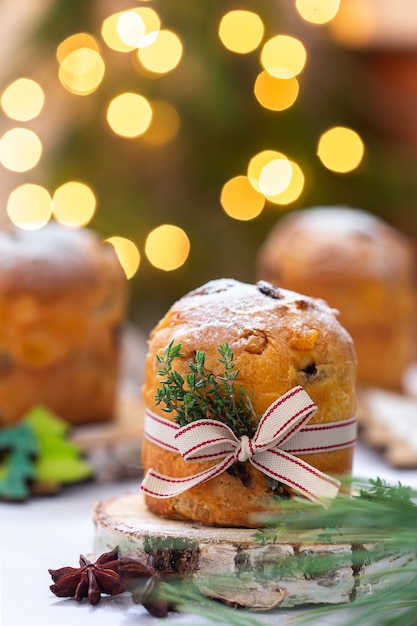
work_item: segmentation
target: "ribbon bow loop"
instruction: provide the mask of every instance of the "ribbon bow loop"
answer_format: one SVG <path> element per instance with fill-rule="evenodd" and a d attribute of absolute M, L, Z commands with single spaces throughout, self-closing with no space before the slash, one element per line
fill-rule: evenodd
<path fill-rule="evenodd" d="M 206 461 L 221 458 L 227 454 L 234 453 L 239 445 L 239 441 L 235 436 L 232 430 L 226 425 L 218 421 L 206 419 L 208 420 L 198 420 L 180 428 L 174 437 L 177 448 L 182 457 L 187 461 Z"/>
<path fill-rule="evenodd" d="M 306 392 L 301 386 L 297 386 L 273 402 L 264 413 L 260 421 L 256 432 L 253 439 L 254 444 L 258 450 L 264 449 L 266 450 L 280 446 L 299 431 L 305 423 L 309 421 L 313 415 L 317 412 L 317 407 Z"/>

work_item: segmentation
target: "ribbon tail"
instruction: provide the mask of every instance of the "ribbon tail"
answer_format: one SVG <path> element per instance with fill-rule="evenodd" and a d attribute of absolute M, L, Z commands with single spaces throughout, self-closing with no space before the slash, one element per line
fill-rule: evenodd
<path fill-rule="evenodd" d="M 235 461 L 235 454 L 230 454 L 219 463 L 197 474 L 191 476 L 180 478 L 174 478 L 162 475 L 151 468 L 148 471 L 141 484 L 140 490 L 150 496 L 157 498 L 168 498 L 177 496 L 190 489 L 211 479 L 227 470 Z"/>
<path fill-rule="evenodd" d="M 255 456 L 250 459 L 251 464 L 266 475 L 290 487 L 305 497 L 315 502 L 320 502 L 324 499 L 333 499 L 337 495 L 341 483 L 336 479 L 325 474 L 307 463 L 296 457 L 281 450 L 275 449 L 265 451 L 257 452 Z"/>

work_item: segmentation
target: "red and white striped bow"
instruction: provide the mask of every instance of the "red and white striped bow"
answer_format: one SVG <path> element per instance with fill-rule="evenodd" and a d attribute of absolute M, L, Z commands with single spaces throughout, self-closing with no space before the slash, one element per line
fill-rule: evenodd
<path fill-rule="evenodd" d="M 174 423 L 164 419 L 147 410 L 145 430 L 145 437 L 162 448 L 180 453 L 186 461 L 207 461 L 222 459 L 219 463 L 191 476 L 177 478 L 165 476 L 150 468 L 141 484 L 141 490 L 153 497 L 166 498 L 175 496 L 224 472 L 236 462 L 248 461 L 256 468 L 267 476 L 287 485 L 310 500 L 316 501 L 336 496 L 341 484 L 338 480 L 325 474 L 296 456 L 324 451 L 331 451 L 352 446 L 356 440 L 356 420 L 305 426 L 318 409 L 302 386 L 297 386 L 278 398 L 264 413 L 253 438 L 246 436 L 238 438 L 228 426 L 216 420 L 205 419 L 194 421 L 180 428 Z"/>

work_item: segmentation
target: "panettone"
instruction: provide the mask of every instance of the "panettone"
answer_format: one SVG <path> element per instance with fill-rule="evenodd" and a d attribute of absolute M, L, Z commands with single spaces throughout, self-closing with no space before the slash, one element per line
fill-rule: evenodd
<path fill-rule="evenodd" d="M 0 427 L 15 424 L 35 405 L 44 405 L 72 425 L 110 420 L 113 416 L 119 367 L 120 331 L 124 320 L 127 292 L 127 280 L 111 245 L 103 243 L 94 232 L 86 229 L 69 229 L 54 222 L 37 231 L 28 231 L 12 228 L 0 231 Z"/>
<path fill-rule="evenodd" d="M 198 351 L 205 353 L 205 368 L 215 376 L 223 376 L 223 365 L 219 359 L 219 346 L 227 344 L 234 356 L 234 365 L 239 374 L 236 380 L 236 389 L 243 387 L 251 399 L 257 424 L 264 413 L 277 398 L 298 387 L 303 388 L 318 408 L 308 424 L 325 429 L 328 424 L 354 423 L 355 405 L 355 377 L 356 359 L 352 339 L 337 320 L 336 312 L 323 301 L 278 288 L 262 280 L 255 286 L 230 279 L 218 279 L 210 282 L 186 295 L 174 304 L 150 335 L 145 368 L 144 398 L 147 411 L 162 424 L 174 426 L 175 411 L 167 412 L 164 403 L 156 400 L 161 384 L 161 359 L 169 346 L 180 345 L 181 356 L 172 364 L 185 381 Z M 226 526 L 251 526 L 260 522 L 252 516 L 275 507 L 276 495 L 291 497 L 295 494 L 292 488 L 272 480 L 247 461 L 237 462 L 221 474 L 174 497 L 153 497 L 145 487 L 146 504 L 155 514 Z M 142 458 L 144 469 L 180 480 L 213 466 L 213 461 L 186 461 L 177 451 L 161 446 L 157 436 L 146 436 L 143 445 Z M 348 475 L 352 468 L 353 442 L 349 441 L 328 452 L 324 438 L 321 447 L 313 453 L 296 456 L 327 475 Z"/>
<path fill-rule="evenodd" d="M 362 210 L 339 207 L 316 207 L 290 213 L 281 219 L 272 230 L 259 251 L 257 277 L 280 286 L 323 299 L 340 311 L 340 322 L 350 333 L 355 343 L 358 361 L 357 377 L 360 383 L 395 389 L 401 389 L 403 374 L 415 356 L 414 253 L 412 245 L 405 235 L 379 218 Z"/>

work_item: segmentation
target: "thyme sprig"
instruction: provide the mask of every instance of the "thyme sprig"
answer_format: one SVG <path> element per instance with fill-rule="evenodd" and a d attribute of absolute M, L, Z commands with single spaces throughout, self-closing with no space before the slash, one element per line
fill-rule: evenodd
<path fill-rule="evenodd" d="M 219 355 L 219 361 L 223 367 L 223 375 L 217 375 L 211 372 L 205 366 L 205 351 L 197 351 L 194 360 L 188 362 L 189 371 L 184 378 L 173 366 L 174 360 L 185 357 L 181 350 L 181 344 L 176 344 L 172 340 L 162 355 L 156 355 L 159 366 L 158 374 L 161 378 L 160 387 L 156 390 L 155 399 L 156 405 L 163 404 L 165 413 L 175 412 L 175 421 L 181 426 L 200 419 L 212 419 L 221 421 L 230 427 L 237 437 L 244 435 L 253 436 L 257 426 L 257 417 L 252 404 L 252 399 L 244 388 L 236 383 L 240 370 L 236 368 L 233 351 L 227 343 L 222 343 L 218 349 Z"/>

